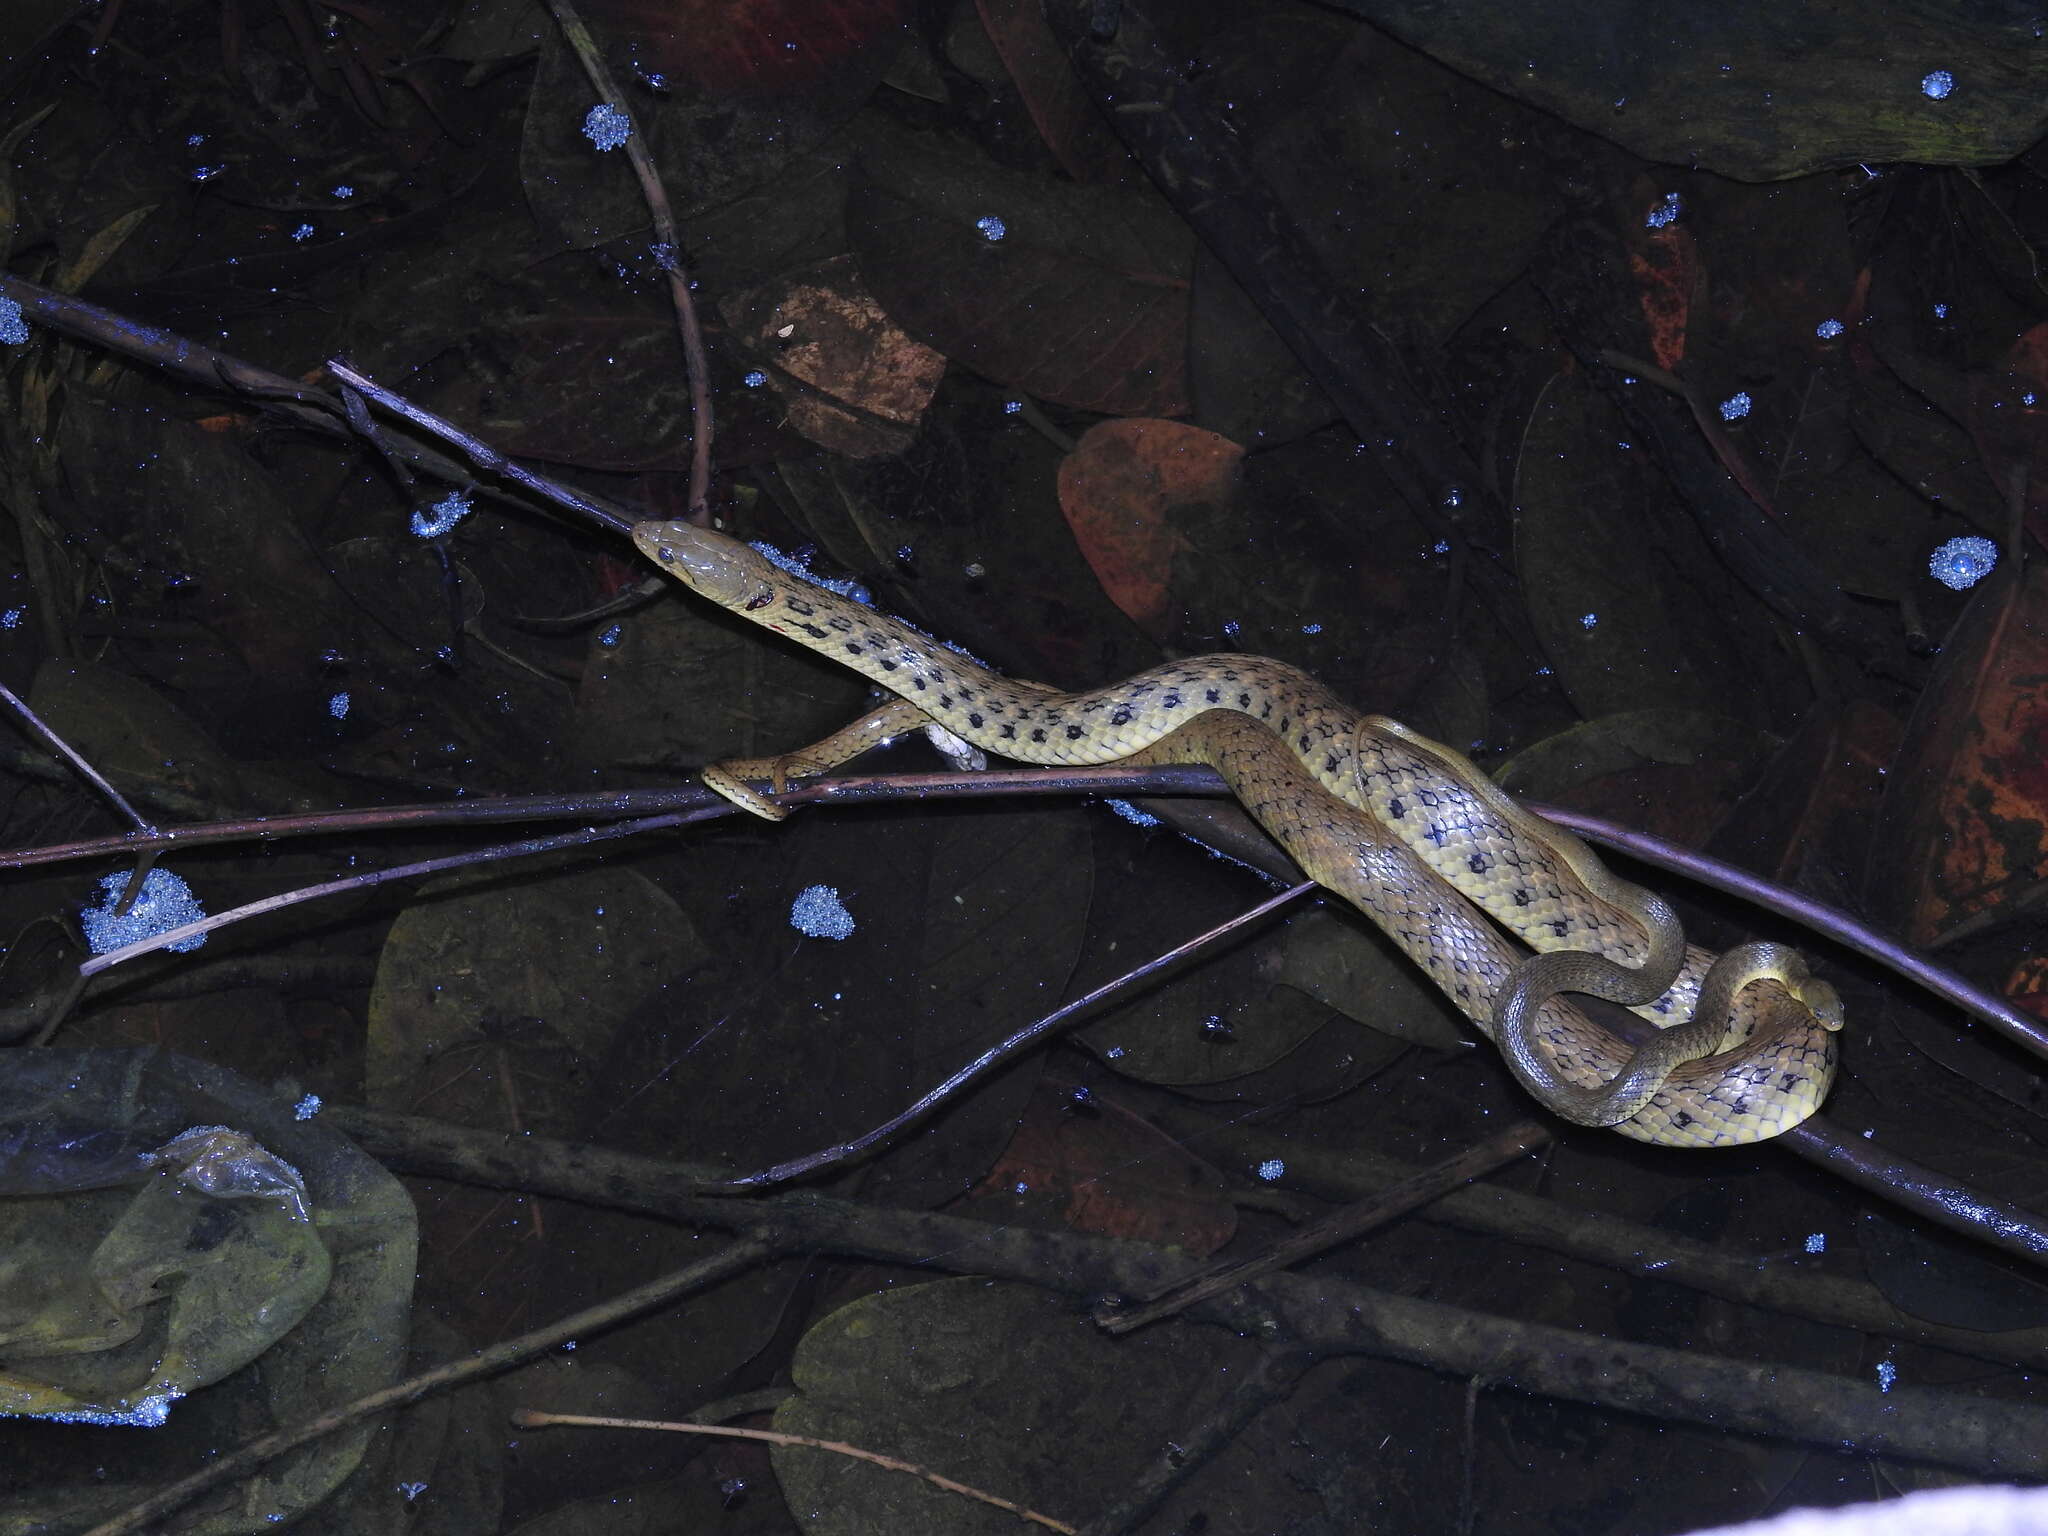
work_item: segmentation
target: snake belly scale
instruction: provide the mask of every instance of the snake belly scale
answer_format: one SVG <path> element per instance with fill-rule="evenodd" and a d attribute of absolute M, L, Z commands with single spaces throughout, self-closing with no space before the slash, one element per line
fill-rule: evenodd
<path fill-rule="evenodd" d="M 660 569 L 724 608 L 856 670 L 901 700 L 802 753 L 707 769 L 705 781 L 757 815 L 785 814 L 743 781 L 824 771 L 883 735 L 931 724 L 968 745 L 1030 764 L 1206 761 L 1310 876 L 1351 902 L 1415 959 L 1459 1010 L 1492 1039 L 1499 1005 L 1518 1018 L 1516 1039 L 1500 1041 L 1518 1077 L 1562 1114 L 1650 1143 L 1702 1147 L 1759 1141 L 1798 1124 L 1817 1108 L 1832 1079 L 1839 1014 L 1831 989 L 1809 977 L 1799 956 L 1778 946 L 1746 946 L 1725 964 L 1654 921 L 1663 904 L 1610 874 L 1583 842 L 1518 807 L 1461 756 L 1385 718 L 1363 715 L 1300 670 L 1269 658 L 1224 654 L 1165 664 L 1108 687 L 1073 693 L 999 675 L 906 624 L 809 582 L 727 535 L 685 523 L 649 522 L 634 528 L 634 543 Z M 1704 982 L 1725 1019 L 1691 1050 L 1624 1093 L 1632 1048 L 1554 992 L 1585 989 L 1623 1002 L 1664 1030 L 1690 1020 Z M 1471 904 L 1475 903 L 1541 958 L 1523 956 Z M 1628 989 L 1673 964 L 1649 994 Z M 1606 1115 L 1572 1112 L 1592 1100 L 1608 1104 Z"/>

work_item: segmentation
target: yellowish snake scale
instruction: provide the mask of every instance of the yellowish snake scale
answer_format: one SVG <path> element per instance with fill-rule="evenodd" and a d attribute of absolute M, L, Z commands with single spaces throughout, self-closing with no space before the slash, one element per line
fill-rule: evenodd
<path fill-rule="evenodd" d="M 1362 715 L 1303 672 L 1267 657 L 1215 655 L 1164 664 L 1107 687 L 1076 693 L 1000 676 L 905 624 L 791 574 L 737 539 L 687 523 L 650 522 L 634 528 L 635 545 L 665 572 L 722 607 L 849 666 L 901 698 L 824 742 L 780 758 L 714 765 L 704 781 L 747 809 L 776 820 L 786 813 L 743 781 L 822 773 L 887 735 L 934 724 L 969 745 L 1026 763 L 1201 762 L 1215 766 L 1247 809 L 1314 879 L 1351 902 L 1397 943 L 1473 1023 L 1498 1043 L 1523 1084 L 1561 1115 L 1658 1145 L 1709 1146 L 1760 1141 L 1798 1124 L 1817 1109 L 1833 1078 L 1840 1005 L 1794 952 L 1775 945 L 1745 945 L 1722 959 L 1687 944 L 1662 901 L 1611 874 L 1578 838 L 1520 808 L 1462 756 L 1382 717 Z M 1586 990 L 1624 1003 L 1671 1035 L 1652 1036 L 1642 1055 L 1554 993 Z M 1682 1030 L 1705 984 L 1724 1023 Z M 1533 961 L 1509 944 L 1495 923 L 1539 953 Z"/>

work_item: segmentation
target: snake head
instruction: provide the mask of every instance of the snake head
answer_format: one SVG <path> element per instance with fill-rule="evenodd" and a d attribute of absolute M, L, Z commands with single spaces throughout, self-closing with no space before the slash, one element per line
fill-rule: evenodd
<path fill-rule="evenodd" d="M 637 524 L 631 532 L 636 547 L 660 569 L 707 598 L 729 608 L 742 606 L 765 587 L 762 557 L 735 539 L 697 525 L 676 521 L 651 521 Z"/>
<path fill-rule="evenodd" d="M 1843 1029 L 1845 1019 L 1845 1008 L 1837 990 L 1826 981 L 1809 976 L 1790 988 L 1797 999 L 1807 1006 L 1819 1023 L 1830 1032 Z"/>

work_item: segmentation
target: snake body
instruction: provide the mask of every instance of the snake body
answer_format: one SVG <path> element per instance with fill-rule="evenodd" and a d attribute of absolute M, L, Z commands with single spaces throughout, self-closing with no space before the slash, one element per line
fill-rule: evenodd
<path fill-rule="evenodd" d="M 899 696 L 899 700 L 803 753 L 707 769 L 706 782 L 758 815 L 784 814 L 744 781 L 823 771 L 887 734 L 932 723 L 971 746 L 1032 764 L 1207 761 L 1311 877 L 1353 903 L 1414 958 L 1461 1011 L 1500 1045 L 1519 1078 L 1561 1114 L 1655 1144 L 1706 1146 L 1763 1140 L 1814 1112 L 1831 1082 L 1839 1017 L 1831 989 L 1809 977 L 1799 956 L 1778 946 L 1744 946 L 1729 963 L 1685 944 L 1662 902 L 1612 875 L 1579 839 L 1521 809 L 1461 756 L 1383 717 L 1362 715 L 1304 672 L 1269 658 L 1221 654 L 1165 664 L 1105 688 L 1072 693 L 1000 675 L 901 622 L 808 582 L 731 537 L 690 524 L 658 522 L 636 526 L 634 542 L 660 569 L 727 610 L 843 663 Z M 1626 1003 L 1665 1031 L 1642 1056 L 1554 993 L 1580 989 Z M 1539 955 L 1530 961 L 1471 907 L 1473 901 Z M 1705 983 L 1711 1010 L 1688 1026 Z"/>

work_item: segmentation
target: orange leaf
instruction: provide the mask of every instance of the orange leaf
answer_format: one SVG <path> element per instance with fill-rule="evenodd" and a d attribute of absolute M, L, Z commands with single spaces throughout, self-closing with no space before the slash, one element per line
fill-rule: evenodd
<path fill-rule="evenodd" d="M 1908 728 L 1906 744 L 1890 775 L 1870 887 L 1872 902 L 1905 931 L 1910 942 L 1924 944 L 1966 917 L 1998 906 L 2010 893 L 2039 879 L 2048 862 L 2048 572 L 2035 565 L 2018 572 L 2007 566 L 1985 582 L 1944 649 L 1943 659 Z"/>
<path fill-rule="evenodd" d="M 1174 558 L 1189 546 L 1174 523 L 1178 508 L 1229 500 L 1236 494 L 1243 448 L 1218 434 L 1172 421 L 1136 419 L 1104 422 L 1089 430 L 1059 467 L 1058 490 L 1062 511 L 1106 595 L 1141 628 L 1162 639 L 1172 627 L 1171 581 Z"/>

